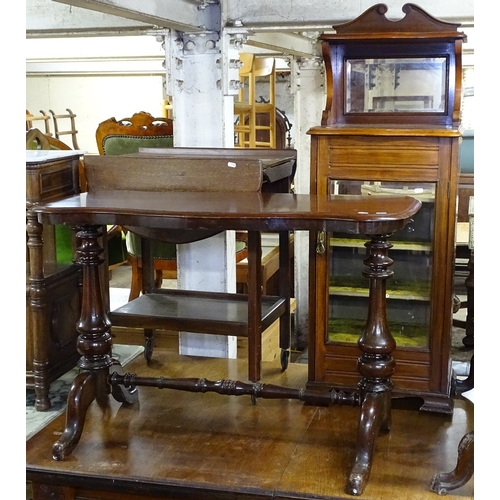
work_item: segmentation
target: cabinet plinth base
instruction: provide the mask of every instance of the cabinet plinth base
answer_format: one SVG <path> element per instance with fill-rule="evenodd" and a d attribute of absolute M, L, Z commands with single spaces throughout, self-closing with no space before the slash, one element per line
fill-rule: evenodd
<path fill-rule="evenodd" d="M 448 394 L 444 394 L 428 392 L 404 390 L 395 388 L 392 391 L 391 399 L 393 407 L 399 406 L 399 403 L 405 401 L 404 408 L 412 408 L 424 412 L 451 415 L 453 414 L 454 404 L 453 398 Z M 306 388 L 312 390 L 319 390 L 328 387 L 337 390 L 355 391 L 357 387 L 342 387 L 328 382 L 308 381 Z M 414 400 L 416 404 L 408 404 L 408 400 Z"/>

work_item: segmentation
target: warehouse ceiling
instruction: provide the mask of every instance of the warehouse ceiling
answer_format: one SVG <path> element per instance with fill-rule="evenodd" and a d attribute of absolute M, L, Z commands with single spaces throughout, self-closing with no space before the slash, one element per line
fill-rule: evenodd
<path fill-rule="evenodd" d="M 374 4 L 374 0 L 331 0 L 327 2 L 322 0 L 167 0 L 26 0 L 26 38 L 66 36 L 101 36 L 106 35 L 151 33 L 172 30 L 188 33 L 220 32 L 243 37 L 248 48 L 253 51 L 279 55 L 312 56 L 320 55 L 317 40 L 319 33 L 333 31 L 333 26 L 353 20 Z M 474 23 L 474 0 L 420 0 L 418 5 L 432 16 L 445 21 L 459 23 L 464 27 L 472 27 Z M 401 7 L 405 1 L 387 1 L 387 18 L 396 20 L 404 16 Z"/>

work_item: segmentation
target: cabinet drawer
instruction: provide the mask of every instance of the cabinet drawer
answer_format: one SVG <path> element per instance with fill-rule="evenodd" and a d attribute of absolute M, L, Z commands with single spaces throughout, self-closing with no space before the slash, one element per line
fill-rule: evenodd
<path fill-rule="evenodd" d="M 421 140 L 392 137 L 393 138 L 381 137 L 351 136 L 349 137 L 340 137 L 328 138 L 327 149 L 328 167 L 333 168 L 346 165 L 366 167 L 375 166 L 398 167 L 410 166 L 414 168 L 439 168 L 440 142 L 433 138 Z"/>
<path fill-rule="evenodd" d="M 392 378 L 396 391 L 428 391 L 430 375 L 430 361 L 429 352 L 416 350 L 410 351 L 398 348 L 393 352 L 396 363 L 395 373 Z M 357 367 L 358 359 L 361 353 L 355 346 L 328 345 L 325 351 L 324 364 L 324 379 L 318 385 L 324 384 L 355 389 L 361 377 Z"/>
<path fill-rule="evenodd" d="M 26 170 L 26 199 L 29 203 L 50 201 L 70 196 L 78 192 L 78 159 L 66 159 L 43 164 L 27 165 Z"/>

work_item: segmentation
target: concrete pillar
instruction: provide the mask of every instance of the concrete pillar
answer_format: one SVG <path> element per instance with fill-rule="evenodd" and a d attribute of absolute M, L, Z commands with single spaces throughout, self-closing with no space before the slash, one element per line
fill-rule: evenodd
<path fill-rule="evenodd" d="M 174 147 L 233 147 L 233 96 L 223 96 L 221 80 L 221 55 L 217 33 L 189 34 L 178 34 L 171 32 L 170 43 L 166 43 L 169 93 L 172 95 L 174 119 Z M 236 284 L 235 245 L 234 232 L 224 232 L 205 240 L 178 246 L 178 285 L 180 289 L 228 292 L 234 292 Z M 232 337 L 182 332 L 180 336 L 179 349 L 180 354 L 216 357 L 236 357 L 236 338 Z"/>
<path fill-rule="evenodd" d="M 294 96 L 295 128 L 295 147 L 298 151 L 297 170 L 295 177 L 295 193 L 300 194 L 308 194 L 310 183 L 310 137 L 307 133 L 311 127 L 320 125 L 322 111 L 325 105 L 325 89 L 323 61 L 319 58 L 294 58 L 292 62 L 292 81 L 291 90 Z M 297 300 L 296 313 L 296 333 L 293 347 L 302 350 L 307 346 L 308 326 L 308 281 L 309 277 L 308 268 L 309 263 L 308 258 L 309 253 L 308 233 L 300 231 L 295 233 L 295 295 Z"/>

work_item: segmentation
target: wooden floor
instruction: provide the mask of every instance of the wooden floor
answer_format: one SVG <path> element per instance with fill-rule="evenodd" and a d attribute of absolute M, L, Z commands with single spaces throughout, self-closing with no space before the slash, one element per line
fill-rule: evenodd
<path fill-rule="evenodd" d="M 81 440 L 71 456 L 58 463 L 51 459 L 51 446 L 64 428 L 64 416 L 58 418 L 27 442 L 27 479 L 39 483 L 51 483 L 64 487 L 56 498 L 116 499 L 129 500 L 141 498 L 230 500 L 237 499 L 327 499 L 354 498 L 344 493 L 344 485 L 353 461 L 359 408 L 306 406 L 295 400 L 258 400 L 254 406 L 249 397 L 222 396 L 217 394 L 199 394 L 139 387 L 139 403 L 126 407 L 110 398 L 109 407 L 101 408 L 94 402 L 90 407 Z M 434 500 L 439 497 L 428 490 L 431 479 L 436 472 L 450 471 L 456 466 L 457 446 L 462 436 L 473 427 L 473 406 L 468 400 L 457 399 L 453 417 L 422 413 L 412 409 L 393 409 L 392 432 L 378 437 L 371 477 L 361 499 Z M 217 380 L 223 378 L 246 380 L 246 360 L 234 360 L 182 357 L 169 350 L 156 349 L 149 367 L 141 356 L 129 364 L 126 369 L 142 376 L 183 376 Z M 291 363 L 285 373 L 281 373 L 278 362 L 264 362 L 263 382 L 303 388 L 307 379 L 307 365 Z M 473 480 L 449 494 L 446 498 L 463 500 L 473 498 Z M 39 498 L 52 498 L 42 486 Z"/>

